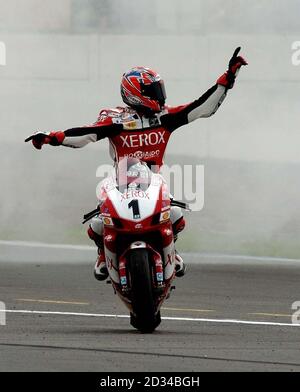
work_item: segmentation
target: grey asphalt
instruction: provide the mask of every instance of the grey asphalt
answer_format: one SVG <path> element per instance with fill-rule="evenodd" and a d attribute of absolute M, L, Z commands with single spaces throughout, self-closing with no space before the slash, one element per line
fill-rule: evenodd
<path fill-rule="evenodd" d="M 95 317 L 77 315 L 77 313 L 127 315 L 126 309 L 113 293 L 111 286 L 95 281 L 92 275 L 92 264 L 60 264 L 0 263 L 0 300 L 5 302 L 7 310 L 21 310 L 69 313 L 76 315 L 58 314 L 7 313 L 6 326 L 0 326 L 0 371 L 92 371 L 96 372 L 155 371 L 165 372 L 238 371 L 300 371 L 300 328 L 280 325 L 236 324 L 185 320 L 181 318 L 230 319 L 283 324 L 291 322 L 291 304 L 300 299 L 300 263 L 253 263 L 245 259 L 232 262 L 218 258 L 212 262 L 199 258 L 199 265 L 190 265 L 186 277 L 176 280 L 176 289 L 164 306 L 162 316 L 178 318 L 180 320 L 164 320 L 155 333 L 151 335 L 140 334 L 131 327 L 127 318 Z"/>

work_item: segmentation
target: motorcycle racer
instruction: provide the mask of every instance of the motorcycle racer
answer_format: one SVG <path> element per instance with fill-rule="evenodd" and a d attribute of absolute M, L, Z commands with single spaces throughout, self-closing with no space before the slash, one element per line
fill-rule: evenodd
<path fill-rule="evenodd" d="M 45 143 L 54 146 L 62 146 L 74 148 L 81 148 L 91 142 L 96 142 L 105 138 L 109 139 L 111 156 L 116 163 L 125 158 L 137 158 L 147 164 L 154 172 L 158 172 L 163 164 L 163 159 L 168 142 L 173 132 L 179 128 L 190 123 L 199 118 L 207 118 L 215 114 L 227 95 L 228 90 L 233 88 L 236 77 L 241 67 L 247 65 L 246 59 L 238 55 L 241 49 L 239 46 L 235 51 L 229 63 L 227 71 L 219 77 L 215 85 L 206 92 L 198 99 L 191 103 L 175 107 L 166 106 L 166 92 L 163 80 L 157 72 L 145 67 L 135 67 L 123 75 L 121 83 L 121 93 L 123 101 L 127 106 L 101 110 L 97 121 L 91 125 L 69 129 L 64 131 L 38 132 L 26 139 L 26 143 L 31 140 L 35 148 L 40 150 Z M 95 277 L 99 280 L 105 280 L 108 276 L 105 260 L 103 244 L 103 226 L 101 217 L 94 218 L 88 230 L 89 237 L 94 240 L 98 248 L 98 256 L 94 271 Z M 171 217 L 175 239 L 185 226 L 185 221 L 180 208 L 172 206 Z M 185 266 L 180 256 L 176 251 L 176 276 L 183 276 L 185 272 Z"/>

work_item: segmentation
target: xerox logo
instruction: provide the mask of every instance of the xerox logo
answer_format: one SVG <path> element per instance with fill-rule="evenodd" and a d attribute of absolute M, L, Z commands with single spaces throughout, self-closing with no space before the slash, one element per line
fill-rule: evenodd
<path fill-rule="evenodd" d="M 0 66 L 5 66 L 6 64 L 6 47 L 5 43 L 0 41 Z"/>
<path fill-rule="evenodd" d="M 158 132 L 153 132 L 149 134 L 144 133 L 138 134 L 133 134 L 124 136 L 120 136 L 123 144 L 122 148 L 123 147 L 132 148 L 136 148 L 148 146 L 154 146 L 160 144 L 166 144 L 165 135 L 166 131 L 156 131 Z"/>
<path fill-rule="evenodd" d="M 124 192 L 121 196 L 121 200 L 122 202 L 130 199 L 134 199 L 134 198 L 150 200 L 150 196 L 148 192 L 141 191 L 141 190 L 136 191 L 132 191 L 128 190 L 130 191 Z"/>

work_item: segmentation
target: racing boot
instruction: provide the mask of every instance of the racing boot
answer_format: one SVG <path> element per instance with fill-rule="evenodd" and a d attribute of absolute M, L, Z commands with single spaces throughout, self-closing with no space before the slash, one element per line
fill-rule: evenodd
<path fill-rule="evenodd" d="M 182 258 L 176 250 L 175 253 L 175 276 L 178 277 L 182 277 L 184 276 L 186 271 L 186 267 L 185 263 L 184 263 Z"/>
<path fill-rule="evenodd" d="M 109 275 L 108 270 L 106 264 L 105 258 L 104 249 L 98 248 L 98 255 L 94 269 L 94 274 L 95 278 L 99 281 L 103 281 L 107 279 Z"/>
<path fill-rule="evenodd" d="M 173 207 L 171 211 L 171 217 L 172 223 L 174 239 L 175 244 L 178 238 L 178 234 L 184 230 L 185 226 L 185 220 L 180 209 L 177 207 Z M 177 251 L 176 249 L 175 251 L 175 276 L 178 277 L 183 277 L 185 274 L 186 270 L 186 266 L 182 258 Z"/>
<path fill-rule="evenodd" d="M 107 279 L 109 275 L 108 270 L 106 265 L 104 248 L 103 237 L 95 232 L 90 225 L 89 228 L 87 232 L 90 239 L 93 240 L 98 248 L 98 256 L 95 265 L 94 270 L 94 274 L 95 278 L 99 281 L 103 281 Z"/>

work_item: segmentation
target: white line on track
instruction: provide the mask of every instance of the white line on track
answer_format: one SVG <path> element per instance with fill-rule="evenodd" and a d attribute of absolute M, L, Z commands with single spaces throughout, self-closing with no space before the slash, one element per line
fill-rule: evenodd
<path fill-rule="evenodd" d="M 93 251 L 95 251 L 95 247 L 89 246 L 80 245 L 58 244 L 51 244 L 39 242 L 16 241 L 8 241 L 0 240 L 0 245 L 10 246 L 15 247 L 20 247 L 41 248 L 51 249 L 72 250 Z"/>
<path fill-rule="evenodd" d="M 264 322 L 252 321 L 229 319 L 219 319 L 197 318 L 175 317 L 162 317 L 163 320 L 172 321 L 187 321 L 194 322 L 211 323 L 232 324 L 243 325 L 264 326 L 287 327 L 300 327 L 300 324 L 283 323 L 273 322 Z M 44 311 L 22 310 L 0 310 L 0 314 L 2 312 L 20 314 L 27 314 L 50 315 L 68 316 L 83 317 L 106 318 L 113 318 L 117 319 L 120 318 L 125 319 L 130 317 L 127 315 L 99 314 L 91 313 L 60 312 L 50 311 Z"/>
<path fill-rule="evenodd" d="M 239 262 L 244 261 L 269 262 L 277 262 L 296 263 L 300 263 L 299 259 L 280 258 L 274 257 L 263 257 L 247 255 L 239 255 L 204 253 L 183 253 L 183 254 L 191 258 L 190 263 L 194 263 L 196 258 L 198 262 L 199 257 L 203 260 L 207 259 L 210 260 L 234 261 Z M 65 250 L 85 251 L 90 252 L 95 252 L 95 247 L 91 246 L 80 245 L 60 244 L 51 244 L 39 242 L 18 241 L 14 241 L 0 240 L 0 245 L 14 247 L 37 248 Z"/>

